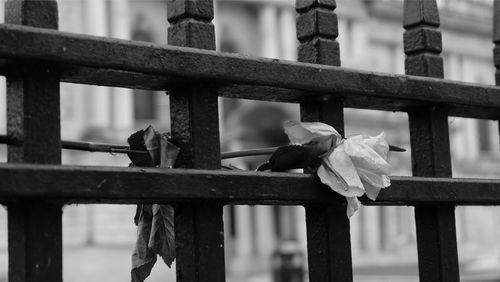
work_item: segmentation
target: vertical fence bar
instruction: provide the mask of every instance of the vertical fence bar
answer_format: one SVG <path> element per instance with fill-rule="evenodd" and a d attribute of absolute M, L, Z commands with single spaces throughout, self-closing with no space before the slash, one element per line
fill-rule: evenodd
<path fill-rule="evenodd" d="M 459 281 L 459 275 L 454 208 L 452 204 L 442 204 L 438 205 L 421 205 L 415 206 L 415 213 L 417 236 L 420 281 Z M 441 34 L 437 29 L 440 24 L 438 9 L 435 0 L 405 0 L 404 5 L 404 49 L 407 56 L 405 62 L 406 74 L 413 75 L 443 78 L 443 61 L 440 55 L 442 49 Z M 409 109 L 410 136 L 411 140 L 413 176 L 441 177 L 452 177 L 447 109 L 436 106 Z"/>
<path fill-rule="evenodd" d="M 500 0 L 494 0 L 494 14 L 493 21 L 494 19 L 493 26 L 493 43 L 495 44 L 494 48 L 493 53 L 494 64 L 496 69 L 495 76 L 496 85 L 500 85 Z M 500 132 L 500 119 L 499 122 L 499 134 Z"/>
<path fill-rule="evenodd" d="M 305 206 L 306 212 L 307 239 L 309 274 L 309 281 L 313 282 L 324 281 L 353 281 L 350 239 L 350 227 L 346 212 L 346 205 L 340 206 L 315 206 Z M 298 49 L 298 60 L 302 62 L 340 66 L 340 59 L 339 46 L 336 40 L 338 33 L 338 24 L 335 12 L 336 4 L 335 0 L 296 0 L 297 18 L 297 37 L 300 42 Z M 300 102 L 302 121 L 321 121 L 333 125 L 343 136 L 344 132 L 343 105 L 340 99 L 329 98 L 322 100 L 310 100 Z"/>
<path fill-rule="evenodd" d="M 220 151 L 217 89 L 205 81 L 192 81 L 188 84 L 180 84 L 169 89 L 170 96 L 171 124 L 172 138 L 181 149 L 177 167 L 205 169 L 220 169 Z M 200 281 L 215 282 L 225 281 L 223 222 L 223 204 L 190 205 L 186 204 L 175 206 L 176 255 L 177 281 L 190 282 Z M 214 13 L 212 0 L 167 0 L 168 21 L 171 25 L 168 30 L 168 43 L 173 45 L 215 50 L 215 35 L 212 21 Z"/>
<path fill-rule="evenodd" d="M 18 141 L 14 144 L 8 144 L 8 161 L 15 163 L 37 163 L 60 164 L 61 159 L 60 142 L 60 113 L 59 76 L 56 70 L 49 65 L 35 64 L 31 61 L 30 64 L 20 64 L 17 70 L 7 75 L 7 131 L 9 136 Z M 13 282 L 22 281 L 62 281 L 62 207 L 57 204 L 44 202 L 40 199 L 30 201 L 25 201 L 8 205 L 8 239 L 9 261 L 9 281 Z M 5 19 L 6 23 L 25 25 L 54 29 L 58 29 L 58 11 L 56 1 L 50 0 L 38 1 L 16 0 L 8 0 L 6 4 Z"/>

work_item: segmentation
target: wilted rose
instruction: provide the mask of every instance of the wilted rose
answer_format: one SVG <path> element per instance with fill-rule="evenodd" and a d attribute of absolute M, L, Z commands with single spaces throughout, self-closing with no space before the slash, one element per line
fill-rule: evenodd
<path fill-rule="evenodd" d="M 392 166 L 386 161 L 389 148 L 384 132 L 374 137 L 358 135 L 345 139 L 332 127 L 326 124 L 318 122 L 300 122 L 291 120 L 284 123 L 284 129 L 292 144 L 310 147 L 313 155 L 321 158 L 321 165 L 318 169 L 317 174 L 322 182 L 336 192 L 346 197 L 348 205 L 347 212 L 349 218 L 359 208 L 360 204 L 357 198 L 366 193 L 369 199 L 375 200 L 379 193 L 380 189 L 390 186 L 389 176 Z"/>

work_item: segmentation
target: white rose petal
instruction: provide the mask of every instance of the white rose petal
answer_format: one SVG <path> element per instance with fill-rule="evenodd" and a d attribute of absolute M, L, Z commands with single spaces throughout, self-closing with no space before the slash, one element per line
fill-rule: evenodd
<path fill-rule="evenodd" d="M 379 186 L 375 186 L 365 181 L 362 181 L 366 192 L 367 197 L 372 200 L 376 200 L 381 189 L 388 188 L 386 187 L 390 186 L 390 181 L 389 177 L 384 175 L 384 176 L 381 177 L 384 179 L 385 186 L 381 187 Z"/>
<path fill-rule="evenodd" d="M 375 136 L 363 136 L 363 142 L 369 146 L 377 152 L 383 159 L 387 160 L 387 156 L 389 151 L 389 145 L 385 138 L 385 134 L 386 133 L 382 132 L 379 135 Z"/>
<path fill-rule="evenodd" d="M 360 201 L 356 198 L 358 197 L 346 197 L 347 203 L 347 208 L 346 212 L 348 217 L 350 218 L 360 207 L 361 206 Z"/>
<path fill-rule="evenodd" d="M 383 174 L 387 175 L 390 174 L 392 168 L 390 164 L 388 164 L 386 160 L 371 147 L 361 140 L 356 138 L 349 138 L 344 141 L 346 153 L 350 156 L 356 168 L 362 168 L 371 172 L 379 174 Z"/>
<path fill-rule="evenodd" d="M 317 173 L 322 182 L 336 192 L 346 197 L 362 196 L 365 191 L 356 169 L 350 157 L 345 152 L 344 144 L 340 144 L 328 155 L 322 158 L 322 164 Z"/>
<path fill-rule="evenodd" d="M 367 183 L 375 187 L 382 188 L 384 188 L 390 186 L 390 180 L 387 175 L 377 173 L 363 168 L 357 167 L 357 171 L 360 178 L 363 182 L 363 183 Z"/>
<path fill-rule="evenodd" d="M 340 134 L 332 127 L 326 124 L 318 122 L 300 122 L 293 120 L 288 120 L 283 123 L 284 131 L 288 136 L 292 144 L 297 144 L 304 145 L 311 142 L 316 142 L 320 143 L 331 139 L 332 136 L 340 140 L 341 138 Z"/>

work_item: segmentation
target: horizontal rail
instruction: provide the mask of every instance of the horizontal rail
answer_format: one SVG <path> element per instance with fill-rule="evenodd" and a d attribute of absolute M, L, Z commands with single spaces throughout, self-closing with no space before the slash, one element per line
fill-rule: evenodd
<path fill-rule="evenodd" d="M 4 202 L 36 197 L 62 201 L 68 203 L 125 203 L 152 202 L 217 201 L 236 204 L 282 204 L 341 203 L 343 198 L 321 184 L 316 176 L 303 174 L 177 169 L 132 168 L 67 166 L 13 164 L 0 164 L 0 200 Z M 413 205 L 435 203 L 450 203 L 460 205 L 493 205 L 500 204 L 500 180 L 406 177 L 393 177 L 391 187 L 381 191 L 378 200 L 374 202 L 362 197 L 362 202 L 366 205 Z"/>
<path fill-rule="evenodd" d="M 500 118 L 500 87 L 474 84 L 438 79 L 368 72 L 329 66 L 251 57 L 235 54 L 225 54 L 212 51 L 170 46 L 61 32 L 44 29 L 4 24 L 0 26 L 0 58 L 24 60 L 23 59 L 47 61 L 59 65 L 63 81 L 82 83 L 140 88 L 148 88 L 148 83 L 154 88 L 163 88 L 167 90 L 173 84 L 187 80 L 191 83 L 218 83 L 221 88 L 220 95 L 228 97 L 276 101 L 298 102 L 304 99 L 324 99 L 330 96 L 342 98 L 346 107 L 396 111 L 405 111 L 410 108 L 433 104 L 448 107 L 450 115 L 476 118 L 495 119 Z M 0 64 L 0 71 L 4 74 L 19 70 L 19 62 L 10 63 L 5 60 Z"/>

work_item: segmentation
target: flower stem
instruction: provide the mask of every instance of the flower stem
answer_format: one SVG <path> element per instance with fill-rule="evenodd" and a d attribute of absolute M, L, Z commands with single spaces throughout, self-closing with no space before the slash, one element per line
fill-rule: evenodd
<path fill-rule="evenodd" d="M 128 145 L 112 144 L 90 142 L 80 141 L 73 141 L 61 140 L 61 147 L 64 149 L 84 151 L 95 152 L 120 153 L 126 154 L 128 153 L 147 154 L 147 151 L 135 150 L 130 150 Z M 253 149 L 239 151 L 229 152 L 221 152 L 221 159 L 226 159 L 251 156 L 270 155 L 274 153 L 278 147 L 269 147 L 265 148 Z M 12 139 L 5 135 L 0 135 L 0 144 L 11 144 L 15 143 Z M 396 146 L 390 145 L 389 148 L 390 151 L 401 152 L 405 152 L 406 150 L 402 148 Z"/>

